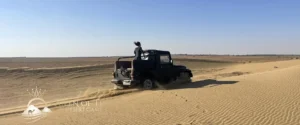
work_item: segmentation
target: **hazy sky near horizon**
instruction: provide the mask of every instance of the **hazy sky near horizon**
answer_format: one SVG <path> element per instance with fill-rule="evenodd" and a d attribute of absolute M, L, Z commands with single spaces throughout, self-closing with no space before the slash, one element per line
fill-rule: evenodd
<path fill-rule="evenodd" d="M 140 40 L 144 49 L 159 49 L 168 50 L 174 53 L 207 54 L 300 54 L 300 0 L 195 0 L 2 0 L 0 4 L 0 57 L 18 57 L 22 56 L 35 57 L 98 56 L 133 55 L 134 46 L 133 41 Z"/>

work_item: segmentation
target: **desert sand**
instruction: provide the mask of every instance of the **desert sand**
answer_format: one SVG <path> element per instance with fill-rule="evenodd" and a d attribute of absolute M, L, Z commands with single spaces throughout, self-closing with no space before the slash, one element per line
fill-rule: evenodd
<path fill-rule="evenodd" d="M 53 107 L 49 108 L 53 111 L 47 114 L 47 116 L 31 124 L 36 125 L 117 125 L 121 124 L 152 125 L 217 125 L 221 124 L 232 125 L 261 124 L 292 125 L 300 124 L 300 60 L 291 60 L 244 63 L 233 64 L 211 65 L 204 68 L 199 65 L 190 65 L 195 75 L 192 83 L 177 85 L 167 89 L 161 88 L 154 90 L 142 91 L 138 89 L 128 89 L 132 93 L 123 94 L 116 96 L 105 96 L 108 95 L 115 95 L 123 92 L 110 90 L 111 84 L 104 84 L 103 81 L 109 81 L 112 77 L 104 74 L 111 72 L 111 68 L 104 68 L 103 72 L 98 72 L 97 68 L 86 69 L 71 71 L 67 73 L 57 74 L 57 70 L 46 73 L 30 74 L 30 72 L 13 72 L 3 76 L 1 80 L 2 85 L 1 92 L 0 124 L 7 125 L 22 125 L 28 122 L 20 113 L 5 115 L 11 111 L 25 110 L 24 103 L 27 104 L 29 98 L 25 90 L 37 86 L 48 90 L 44 97 L 47 101 L 58 104 L 65 104 L 70 99 L 77 101 L 86 99 L 88 101 L 77 103 L 79 105 L 68 105 Z M 31 84 L 32 79 L 38 79 L 39 83 Z M 66 99 L 63 101 L 56 101 L 59 99 Z M 104 77 L 99 77 L 102 73 Z M 16 94 L 11 97 L 11 93 Z M 23 97 L 18 95 L 23 93 Z M 78 94 L 79 90 L 83 92 Z M 19 101 L 10 101 L 15 99 Z"/>

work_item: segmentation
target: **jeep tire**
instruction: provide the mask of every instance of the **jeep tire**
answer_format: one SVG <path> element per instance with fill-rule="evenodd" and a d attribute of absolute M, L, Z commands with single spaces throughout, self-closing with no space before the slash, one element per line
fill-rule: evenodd
<path fill-rule="evenodd" d="M 146 78 L 148 79 L 143 80 L 142 84 L 143 88 L 144 89 L 149 90 L 154 88 L 154 84 L 153 80 Z"/>

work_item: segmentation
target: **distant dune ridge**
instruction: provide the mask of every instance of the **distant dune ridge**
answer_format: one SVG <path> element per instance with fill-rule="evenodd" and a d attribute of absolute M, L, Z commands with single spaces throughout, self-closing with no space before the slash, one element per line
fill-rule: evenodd
<path fill-rule="evenodd" d="M 111 64 L 102 64 L 92 65 L 78 66 L 64 67 L 60 67 L 44 68 L 34 68 L 26 67 L 12 68 L 4 67 L 0 68 L 0 73 L 7 72 L 12 72 L 10 73 L 17 72 L 42 72 L 47 73 L 51 72 L 53 73 L 58 72 L 56 73 L 63 72 L 69 72 L 81 70 L 87 70 L 96 69 L 109 68 L 113 67 L 113 64 L 109 63 Z"/>
<path fill-rule="evenodd" d="M 34 68 L 38 68 L 69 67 L 78 66 L 91 65 L 95 65 L 113 63 L 117 60 L 118 56 L 114 57 L 58 57 L 46 57 L 42 58 L 34 57 L 24 57 L 0 58 L 0 67 L 17 68 L 23 67 Z M 178 59 L 193 59 L 206 61 L 231 62 L 249 62 L 249 61 L 253 62 L 260 61 L 258 62 L 267 61 L 277 61 L 282 60 L 299 59 L 300 55 L 271 55 L 273 56 L 267 55 L 247 55 L 249 56 L 243 55 L 190 55 L 184 55 L 186 54 L 176 55 L 174 53 L 173 58 Z"/>
<path fill-rule="evenodd" d="M 299 108 L 300 100 L 300 60 L 287 58 L 281 60 L 275 59 L 256 59 L 249 63 L 237 63 L 203 62 L 201 59 L 197 61 L 190 61 L 182 59 L 177 60 L 177 63 L 186 64 L 192 69 L 195 75 L 192 83 L 179 85 L 169 89 L 162 89 L 146 91 L 141 91 L 129 94 L 124 94 L 135 90 L 119 91 L 110 90 L 112 86 L 109 82 L 112 78 L 111 74 L 112 69 L 111 64 L 75 67 L 73 66 L 65 68 L 71 72 L 61 74 L 57 73 L 61 68 L 56 69 L 52 68 L 48 72 L 56 72 L 52 75 L 45 75 L 48 69 L 27 69 L 20 72 L 12 71 L 6 76 L 0 77 L 1 89 L 4 90 L 0 92 L 1 99 L 0 112 L 9 105 L 18 106 L 25 105 L 30 98 L 26 94 L 26 89 L 35 87 L 37 85 L 43 89 L 50 88 L 44 98 L 50 102 L 80 96 L 81 99 L 94 98 L 93 100 L 89 100 L 89 108 L 96 111 L 71 112 L 65 107 L 56 107 L 50 108 L 53 112 L 46 118 L 32 124 L 54 125 L 53 124 L 79 125 L 84 124 L 90 125 L 99 124 L 108 124 L 112 125 L 125 124 L 145 124 L 149 125 L 158 124 L 183 125 L 193 125 L 224 124 L 228 125 L 243 124 L 263 124 L 294 125 L 300 123 L 300 112 Z M 0 116 L 0 122 L 9 125 L 20 125 L 24 124 L 24 119 L 18 114 L 13 115 Z M 237 62 L 249 61 L 250 59 L 243 58 Z M 111 98 L 101 98 L 99 103 L 96 99 L 102 97 L 109 97 L 115 96 Z M 32 80 L 37 80 L 37 83 L 31 83 Z M 31 71 L 34 70 L 34 74 L 30 75 Z M 40 77 L 44 75 L 48 77 Z"/>

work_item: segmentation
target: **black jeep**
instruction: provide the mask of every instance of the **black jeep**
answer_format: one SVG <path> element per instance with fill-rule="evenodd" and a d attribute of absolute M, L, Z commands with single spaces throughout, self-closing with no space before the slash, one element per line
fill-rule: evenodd
<path fill-rule="evenodd" d="M 155 87 L 155 82 L 158 82 L 160 84 L 169 84 L 171 80 L 172 81 L 180 79 L 189 79 L 194 76 L 193 75 L 190 69 L 188 69 L 184 66 L 178 65 L 174 65 L 169 51 L 155 50 L 144 50 L 144 54 L 145 54 L 142 58 L 142 60 L 134 60 L 120 61 L 121 59 L 132 58 L 134 57 L 120 57 L 115 63 L 115 65 L 113 75 L 114 79 L 110 82 L 115 83 L 116 87 L 120 87 L 140 85 L 144 88 L 147 89 L 151 89 Z"/>

